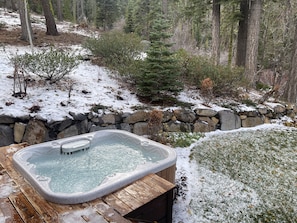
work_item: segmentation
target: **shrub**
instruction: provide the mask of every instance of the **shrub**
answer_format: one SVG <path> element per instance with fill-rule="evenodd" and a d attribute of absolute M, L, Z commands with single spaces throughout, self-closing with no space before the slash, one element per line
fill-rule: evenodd
<path fill-rule="evenodd" d="M 22 61 L 20 58 L 20 56 L 13 56 L 15 57 L 11 57 L 10 60 L 14 67 L 13 78 L 13 96 L 16 97 L 22 98 L 26 96 L 27 95 L 27 91 L 28 79 L 24 71 L 23 64 L 22 66 Z"/>
<path fill-rule="evenodd" d="M 101 58 L 104 65 L 113 70 L 117 71 L 122 75 L 130 75 L 130 74 L 134 75 L 136 71 L 135 68 L 139 62 L 136 60 L 139 56 L 143 49 L 143 45 L 141 41 L 140 37 L 133 33 L 127 34 L 117 31 L 109 32 L 102 34 L 99 39 L 94 38 L 90 38 L 82 45 L 91 51 L 94 56 Z"/>
<path fill-rule="evenodd" d="M 152 140 L 159 141 L 160 139 L 160 133 L 164 132 L 163 131 L 163 126 L 162 122 L 163 118 L 163 112 L 158 110 L 152 110 L 150 114 L 148 124 L 148 132 L 151 137 Z"/>
<path fill-rule="evenodd" d="M 166 138 L 166 142 L 172 146 L 175 147 L 187 147 L 191 145 L 193 143 L 197 141 L 201 138 L 203 138 L 205 134 L 203 133 L 198 132 L 196 133 L 175 132 L 168 132 L 163 134 L 163 137 Z"/>
<path fill-rule="evenodd" d="M 246 82 L 243 73 L 243 69 L 238 67 L 232 68 L 225 66 L 220 65 L 218 66 L 213 65 L 210 61 L 205 58 L 198 56 L 194 56 L 187 54 L 185 51 L 181 50 L 177 53 L 177 57 L 181 71 L 181 76 L 185 84 L 194 85 L 201 89 L 203 81 L 208 78 L 213 81 L 213 89 L 212 89 L 214 96 L 232 95 L 236 92 L 237 88 L 241 86 L 245 86 Z"/>
<path fill-rule="evenodd" d="M 27 72 L 31 72 L 40 77 L 46 80 L 50 81 L 50 83 L 54 83 L 60 80 L 70 73 L 79 63 L 77 57 L 70 53 L 59 50 L 55 50 L 52 48 L 48 51 L 43 51 L 39 53 L 25 53 L 24 55 L 18 56 L 15 59 L 21 68 Z"/>

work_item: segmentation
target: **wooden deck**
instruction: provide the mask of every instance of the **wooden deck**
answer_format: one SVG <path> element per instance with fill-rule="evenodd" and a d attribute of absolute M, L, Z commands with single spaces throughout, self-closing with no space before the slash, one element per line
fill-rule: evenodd
<path fill-rule="evenodd" d="M 149 175 L 115 192 L 101 198 L 85 203 L 73 205 L 64 205 L 52 203 L 47 201 L 35 191 L 33 187 L 15 170 L 12 164 L 12 154 L 28 145 L 24 144 L 19 144 L 4 147 L 0 147 L 0 222 L 11 223 L 66 223 L 87 223 L 106 223 L 115 222 L 120 223 L 137 222 L 141 221 L 146 222 L 171 222 L 173 192 L 175 185 L 154 174 Z"/>

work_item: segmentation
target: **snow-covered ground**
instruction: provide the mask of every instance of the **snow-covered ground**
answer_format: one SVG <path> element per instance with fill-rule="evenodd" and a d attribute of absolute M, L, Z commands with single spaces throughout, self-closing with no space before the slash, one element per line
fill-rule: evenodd
<path fill-rule="evenodd" d="M 269 213 L 276 209 L 286 209 L 288 221 L 273 221 L 277 222 L 296 222 L 297 192 L 297 156 L 296 131 L 276 125 L 264 125 L 260 127 L 224 132 L 218 131 L 211 133 L 207 133 L 205 137 L 186 148 L 175 148 L 178 156 L 176 177 L 179 191 L 173 210 L 173 223 L 247 222 L 265 222 L 265 217 L 275 219 Z M 27 96 L 22 99 L 13 97 L 13 80 L 8 77 L 13 75 L 13 66 L 8 59 L 14 55 L 32 51 L 29 47 L 4 46 L 0 51 L 0 114 L 6 114 L 15 116 L 32 115 L 48 120 L 60 120 L 69 115 L 69 112 L 80 113 L 89 112 L 94 103 L 107 107 L 106 111 L 117 111 L 128 112 L 133 111 L 135 107 L 142 107 L 143 105 L 134 94 L 130 92 L 109 72 L 104 68 L 96 66 L 87 61 L 82 62 L 76 69 L 72 71 L 67 80 L 58 85 L 50 85 L 43 83 L 35 83 L 30 85 L 27 90 Z M 197 107 L 203 107 L 199 94 L 194 90 L 182 91 L 179 97 L 180 100 L 193 103 Z M 4 13 L 3 9 L 0 9 L 0 23 L 4 23 L 9 27 L 19 26 L 20 22 L 16 13 Z M 87 34 L 84 30 L 75 29 L 68 23 L 57 24 L 58 29 L 67 30 L 81 34 Z M 7 185 L 0 185 L 0 198 L 11 192 L 11 187 Z M 44 28 L 44 19 L 35 16 L 33 27 L 38 26 Z M 30 114 L 28 109 L 35 105 L 40 106 L 41 110 L 37 113 Z M 79 46 L 70 46 L 82 54 L 87 53 Z M 266 136 L 271 136 L 275 139 L 280 136 L 279 140 L 274 141 Z M 275 199 L 269 199 L 267 193 L 271 194 Z M 249 155 L 254 153 L 256 157 L 252 159 Z M 216 110 L 221 108 L 212 105 Z M 247 158 L 250 162 L 242 162 Z M 274 129 L 280 129 L 276 134 Z M 269 153 L 270 148 L 275 153 Z M 68 90 L 72 84 L 72 91 Z M 289 168 L 283 168 L 288 164 Z M 281 194 L 283 199 L 277 195 Z M 256 153 L 254 149 L 261 153 Z"/>
<path fill-rule="evenodd" d="M 297 222 L 297 129 L 277 125 L 267 124 L 252 128 L 248 128 L 223 132 L 219 131 L 208 133 L 201 139 L 186 148 L 175 148 L 178 154 L 177 173 L 178 185 L 184 189 L 179 195 L 174 206 L 174 223 L 207 223 L 218 222 L 222 223 L 229 222 Z"/>

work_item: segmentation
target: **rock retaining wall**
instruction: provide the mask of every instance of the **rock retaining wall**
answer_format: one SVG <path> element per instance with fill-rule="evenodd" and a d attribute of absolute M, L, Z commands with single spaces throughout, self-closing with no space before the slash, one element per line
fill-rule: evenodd
<path fill-rule="evenodd" d="M 0 146 L 4 146 L 16 143 L 26 142 L 30 144 L 34 144 L 57 139 L 85 133 L 105 129 L 120 129 L 132 132 L 138 135 L 149 135 L 155 131 L 176 132 L 209 132 L 219 129 L 224 131 L 227 130 L 237 129 L 243 127 L 252 127 L 266 123 L 270 123 L 274 120 L 280 120 L 284 117 L 289 117 L 293 120 L 297 114 L 297 110 L 295 106 L 286 106 L 279 104 L 272 107 L 266 106 L 262 106 L 252 110 L 246 111 L 242 111 L 238 108 L 230 110 L 227 109 L 218 111 L 206 108 L 198 108 L 193 110 L 185 109 L 179 109 L 163 111 L 158 111 L 159 116 L 153 116 L 153 111 L 137 111 L 133 113 L 125 113 L 121 114 L 117 113 L 100 115 L 92 113 L 84 114 L 76 114 L 70 113 L 71 118 L 67 118 L 61 121 L 48 122 L 34 117 L 18 117 L 16 118 L 5 115 L 0 115 Z"/>

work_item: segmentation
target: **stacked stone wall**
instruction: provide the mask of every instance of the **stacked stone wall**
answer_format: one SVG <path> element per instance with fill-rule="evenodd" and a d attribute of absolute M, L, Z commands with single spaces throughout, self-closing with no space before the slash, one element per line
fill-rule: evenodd
<path fill-rule="evenodd" d="M 122 129 L 140 135 L 147 135 L 151 134 L 152 129 L 150 125 L 152 111 L 141 110 L 133 113 L 112 113 L 100 115 L 95 113 L 79 114 L 70 113 L 70 118 L 66 118 L 61 121 L 55 121 L 51 122 L 33 117 L 28 116 L 24 117 L 12 117 L 5 115 L 0 115 L 0 146 L 4 146 L 16 143 L 26 142 L 30 144 L 35 144 L 57 139 L 105 129 Z M 223 131 L 237 129 L 243 127 L 252 127 L 266 123 L 271 123 L 275 121 L 288 120 L 283 117 L 289 117 L 291 122 L 283 121 L 286 125 L 294 125 L 294 119 L 297 114 L 297 110 L 295 106 L 285 106 L 278 103 L 275 107 L 262 106 L 252 110 L 246 111 L 237 108 L 221 110 L 218 111 L 210 108 L 198 108 L 193 110 L 187 109 L 177 109 L 161 111 L 161 118 L 160 122 L 161 126 L 158 126 L 158 131 L 171 132 L 207 132 L 214 131 L 219 129 Z"/>

